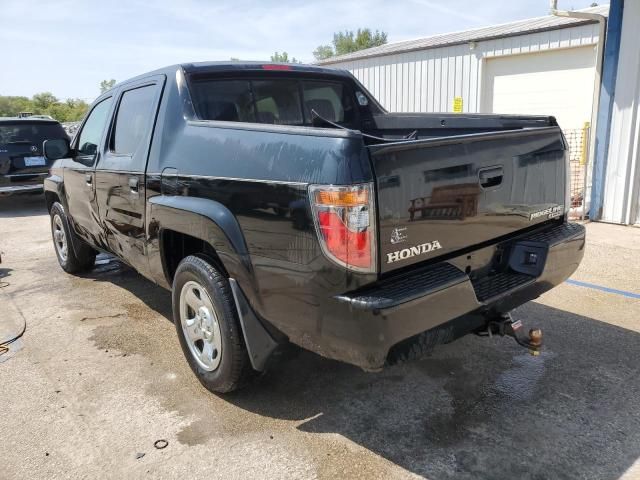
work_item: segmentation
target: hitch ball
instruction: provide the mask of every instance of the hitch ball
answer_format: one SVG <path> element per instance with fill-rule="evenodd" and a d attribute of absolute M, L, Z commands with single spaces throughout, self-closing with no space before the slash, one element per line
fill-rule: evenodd
<path fill-rule="evenodd" d="M 539 352 L 542 345 L 542 329 L 531 329 L 529 332 L 529 346 L 530 344 L 529 353 L 535 356 L 539 355 Z"/>

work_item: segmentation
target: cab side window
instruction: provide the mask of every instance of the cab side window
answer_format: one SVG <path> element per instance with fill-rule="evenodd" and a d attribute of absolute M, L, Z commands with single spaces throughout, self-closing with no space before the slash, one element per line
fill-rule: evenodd
<path fill-rule="evenodd" d="M 82 128 L 78 138 L 77 149 L 79 160 L 90 166 L 94 163 L 102 135 L 105 127 L 113 98 L 109 97 L 96 105 L 90 113 Z"/>
<path fill-rule="evenodd" d="M 152 126 L 156 108 L 156 85 L 148 85 L 124 92 L 121 98 L 110 140 L 110 150 L 112 155 L 121 156 L 118 166 L 122 170 L 131 170 L 136 171 L 144 169 L 144 163 L 146 156 L 147 139 Z"/>

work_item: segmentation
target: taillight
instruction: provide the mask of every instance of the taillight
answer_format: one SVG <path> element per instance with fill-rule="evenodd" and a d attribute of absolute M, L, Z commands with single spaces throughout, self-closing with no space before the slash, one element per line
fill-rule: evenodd
<path fill-rule="evenodd" d="M 353 186 L 339 186 L 313 185 L 309 187 L 310 199 L 316 228 L 321 246 L 325 255 L 338 264 L 352 270 L 364 272 L 376 272 L 376 244 L 373 188 L 373 184 L 361 184 Z"/>
<path fill-rule="evenodd" d="M 291 66 L 287 65 L 275 64 L 265 64 L 261 66 L 263 70 L 285 71 L 289 71 L 292 70 Z"/>

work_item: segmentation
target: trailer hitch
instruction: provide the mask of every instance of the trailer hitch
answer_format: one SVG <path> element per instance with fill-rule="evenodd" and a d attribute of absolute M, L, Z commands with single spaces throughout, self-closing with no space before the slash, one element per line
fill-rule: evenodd
<path fill-rule="evenodd" d="M 494 335 L 509 336 L 513 338 L 520 345 L 528 349 L 529 353 L 535 356 L 539 355 L 542 345 L 542 329 L 529 329 L 528 336 L 523 333 L 523 323 L 519 320 L 513 321 L 510 313 L 505 313 L 492 318 L 487 325 L 487 330 L 480 335 L 485 335 L 490 337 Z"/>

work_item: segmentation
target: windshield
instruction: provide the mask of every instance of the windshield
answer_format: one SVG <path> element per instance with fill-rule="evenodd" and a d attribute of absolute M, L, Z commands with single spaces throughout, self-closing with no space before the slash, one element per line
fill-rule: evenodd
<path fill-rule="evenodd" d="M 0 144 L 10 145 L 11 144 L 25 144 L 36 145 L 40 148 L 45 139 L 53 139 L 68 138 L 61 125 L 56 123 L 50 123 L 36 122 L 30 123 L 22 121 L 14 123 L 0 123 Z"/>

